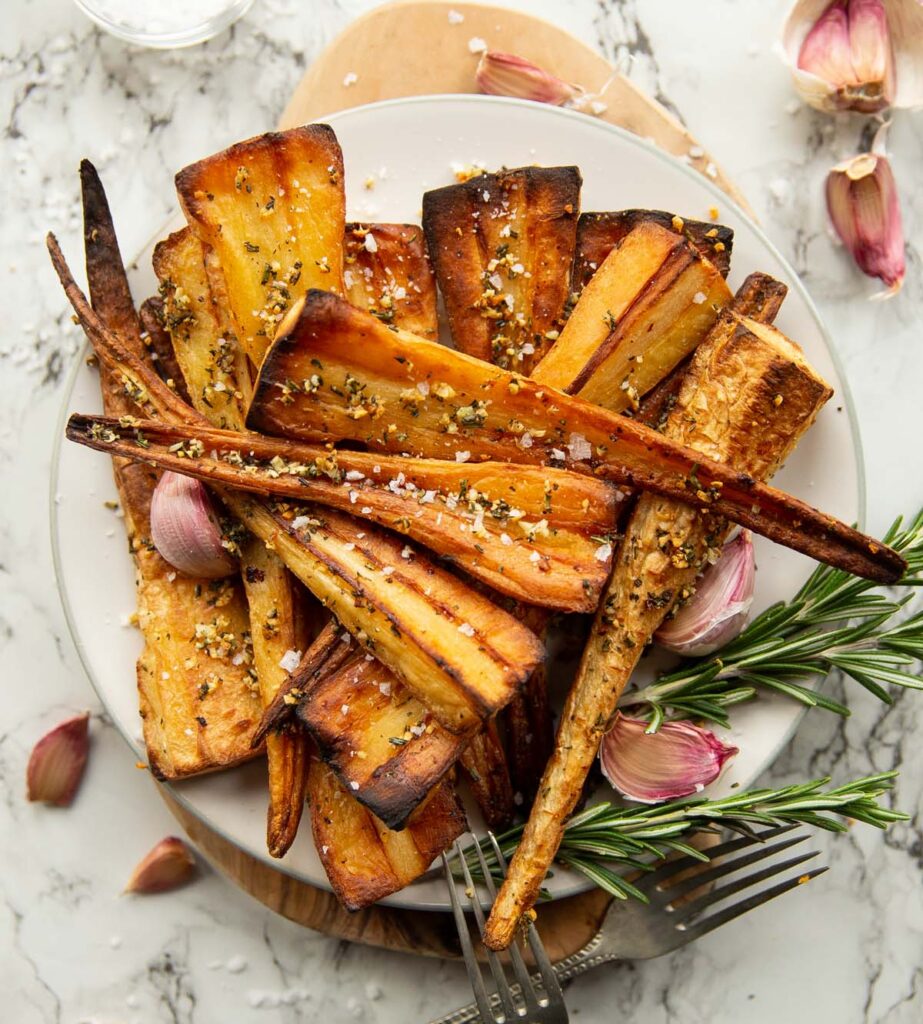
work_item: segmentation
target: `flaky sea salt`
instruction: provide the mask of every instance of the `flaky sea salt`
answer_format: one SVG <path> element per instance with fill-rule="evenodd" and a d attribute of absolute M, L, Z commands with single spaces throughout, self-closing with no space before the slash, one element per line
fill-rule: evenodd
<path fill-rule="evenodd" d="M 301 660 L 302 652 L 290 649 L 284 653 L 278 664 L 280 668 L 290 673 L 294 672 L 297 668 Z"/>
<path fill-rule="evenodd" d="M 567 447 L 571 458 L 575 461 L 583 461 L 589 459 L 592 455 L 592 447 L 585 437 L 585 436 L 579 433 L 571 433 L 569 439 Z"/>
<path fill-rule="evenodd" d="M 467 622 L 462 622 L 458 627 L 458 631 L 464 635 L 468 637 L 472 637 L 475 635 L 475 631 L 473 627 Z"/>

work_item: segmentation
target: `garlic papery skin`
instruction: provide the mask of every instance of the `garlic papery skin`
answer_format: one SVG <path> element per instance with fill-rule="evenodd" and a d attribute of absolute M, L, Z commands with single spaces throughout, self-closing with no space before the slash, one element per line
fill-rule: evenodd
<path fill-rule="evenodd" d="M 738 752 L 738 748 L 725 745 L 711 732 L 686 721 L 664 723 L 656 733 L 647 733 L 648 723 L 619 713 L 603 739 L 600 750 L 600 764 L 603 773 L 612 786 L 624 797 L 640 803 L 653 804 L 698 793 L 719 776 L 725 763 Z"/>
<path fill-rule="evenodd" d="M 791 9 L 783 28 L 782 50 L 800 97 L 814 108 L 828 112 L 851 110 L 863 113 L 876 113 L 888 107 L 911 108 L 923 105 L 923 6 L 915 0 L 798 0 Z"/>
<path fill-rule="evenodd" d="M 167 562 L 180 572 L 191 577 L 210 579 L 223 578 L 235 570 L 236 563 L 224 546 L 221 529 L 205 486 L 197 479 L 172 472 L 165 472 L 157 483 L 151 502 L 151 536 L 156 549 Z"/>
<path fill-rule="evenodd" d="M 33 748 L 27 767 L 27 797 L 29 801 L 42 802 L 63 807 L 71 804 L 84 773 L 89 747 L 88 723 L 90 714 L 86 712 L 60 723 L 43 736 Z"/>
<path fill-rule="evenodd" d="M 890 164 L 883 152 L 873 151 L 853 158 L 835 166 L 828 174 L 826 185 L 826 200 L 832 226 L 858 266 L 866 275 L 880 279 L 888 288 L 877 297 L 893 297 L 902 286 L 906 270 L 902 221 L 896 184 Z"/>
<path fill-rule="evenodd" d="M 753 597 L 756 567 L 751 534 L 746 530 L 742 530 L 723 545 L 721 556 L 716 563 L 707 567 L 696 583 L 696 590 L 690 599 L 678 608 L 672 617 L 664 622 L 654 635 L 654 640 L 662 647 L 687 657 L 696 657 L 712 653 L 736 637 L 745 625 Z"/>
<path fill-rule="evenodd" d="M 124 890 L 128 893 L 149 894 L 161 893 L 175 888 L 186 882 L 195 871 L 196 864 L 194 856 L 188 846 L 179 838 L 171 836 L 160 841 L 136 866 Z"/>
<path fill-rule="evenodd" d="M 580 86 L 566 83 L 532 62 L 515 55 L 487 50 L 482 54 L 476 72 L 476 82 L 481 91 L 490 95 L 510 96 L 553 105 L 560 105 L 574 100 L 585 92 Z"/>

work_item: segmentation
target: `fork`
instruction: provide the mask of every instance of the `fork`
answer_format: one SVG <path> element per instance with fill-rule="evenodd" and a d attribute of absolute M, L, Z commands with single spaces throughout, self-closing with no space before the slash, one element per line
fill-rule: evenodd
<path fill-rule="evenodd" d="M 581 949 L 552 966 L 531 921 L 525 932 L 539 971 L 530 975 L 515 944 L 509 951 L 516 984 L 510 985 L 497 954 L 487 951 L 487 960 L 497 991 L 488 996 L 447 856 L 442 854 L 458 936 L 476 1002 L 430 1022 L 434 1024 L 467 1024 L 478 1020 L 491 1024 L 515 1021 L 525 1024 L 566 1024 L 569 1019 L 559 984 L 609 961 L 657 958 L 697 939 L 718 927 L 826 872 L 825 865 L 761 889 L 705 917 L 702 913 L 714 904 L 796 867 L 817 856 L 817 851 L 801 853 L 745 873 L 737 874 L 807 840 L 806 833 L 779 839 L 798 825 L 785 825 L 731 840 L 704 851 L 708 864 L 689 855 L 666 862 L 633 882 L 650 901 L 646 904 L 634 899 L 612 901 L 597 934 Z M 464 850 L 456 840 L 454 851 L 461 865 L 468 899 L 481 933 L 486 922 L 464 853 L 474 848 L 488 894 L 493 901 L 496 889 L 479 842 Z M 500 870 L 505 874 L 506 864 L 495 837 L 487 833 Z M 711 886 L 726 877 L 724 885 Z"/>

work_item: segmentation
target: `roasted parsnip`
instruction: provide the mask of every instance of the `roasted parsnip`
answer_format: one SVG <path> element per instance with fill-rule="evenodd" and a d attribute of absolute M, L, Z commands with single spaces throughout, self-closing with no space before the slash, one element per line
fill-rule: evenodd
<path fill-rule="evenodd" d="M 379 662 L 360 652 L 304 693 L 297 704 L 297 716 L 316 741 L 321 756 L 354 797 L 393 830 L 404 828 L 410 815 L 451 768 L 468 742 L 468 737 L 451 734 L 432 718 L 428 710 Z"/>
<path fill-rule="evenodd" d="M 614 528 L 618 493 L 603 481 L 559 470 L 491 463 L 468 464 L 335 451 L 257 436 L 198 427 L 172 426 L 152 419 L 128 422 L 75 414 L 68 423 L 67 436 L 78 443 L 212 482 L 298 502 L 310 501 L 355 514 L 412 538 L 505 594 L 562 610 L 593 612 L 609 567 L 609 559 L 599 557 L 600 537 Z"/>
<path fill-rule="evenodd" d="M 696 347 L 711 327 L 719 311 L 731 300 L 730 290 L 717 268 L 678 233 L 644 220 L 619 242 L 584 288 L 558 339 L 531 374 L 539 384 L 549 385 L 616 412 L 637 408 L 640 398 Z"/>
<path fill-rule="evenodd" d="M 199 239 L 214 250 L 226 284 L 228 301 L 238 339 L 256 367 L 281 320 L 294 299 L 313 287 L 343 292 L 343 242 L 345 219 L 342 154 L 334 132 L 328 125 L 314 124 L 251 138 L 183 169 L 176 175 L 176 187 L 182 208 Z"/>
<path fill-rule="evenodd" d="M 489 919 L 484 941 L 492 948 L 504 948 L 512 941 L 519 919 L 536 902 L 542 882 L 560 843 L 565 821 L 572 812 L 622 692 L 646 644 L 678 599 L 689 590 L 708 559 L 719 553 L 728 524 L 720 515 L 700 513 L 690 506 L 655 495 L 641 495 L 626 528 L 606 595 L 598 613 L 582 661 L 562 712 L 554 752 L 546 768 L 523 835 Z M 725 461 L 760 480 L 772 476 L 833 394 L 830 388 L 807 363 L 798 347 L 774 328 L 726 310 L 695 354 L 665 432 L 710 459 Z"/>
<path fill-rule="evenodd" d="M 150 769 L 157 778 L 176 779 L 237 764 L 255 755 L 249 741 L 259 719 L 259 702 L 249 670 L 251 656 L 246 602 L 238 579 L 198 580 L 179 575 L 158 554 L 149 537 L 149 503 L 159 474 L 146 465 L 118 461 L 114 469 L 130 547 L 135 564 L 139 624 L 145 644 L 137 666 L 141 716 Z M 102 185 L 92 165 L 85 160 L 81 166 L 84 207 L 87 272 L 95 313 L 101 323 L 118 332 L 139 362 L 146 358 L 141 329 L 133 305 Z M 104 408 L 116 417 L 138 414 L 135 385 L 110 368 L 99 349 Z"/>
<path fill-rule="evenodd" d="M 451 782 L 447 780 L 436 786 L 424 804 L 415 811 L 403 831 L 392 831 L 356 800 L 338 779 L 331 768 L 320 761 L 314 761 L 310 769 L 308 786 L 313 836 L 318 853 L 334 892 L 347 910 L 359 910 L 402 888 L 424 873 L 437 855 L 449 846 L 466 828 L 465 815 Z"/>
<path fill-rule="evenodd" d="M 460 765 L 483 815 L 488 828 L 496 830 L 507 827 L 511 822 L 515 812 L 514 795 L 507 759 L 495 722 L 491 719 L 461 752 Z"/>
<path fill-rule="evenodd" d="M 614 212 L 589 212 L 581 214 L 577 227 L 576 251 L 571 282 L 572 292 L 579 294 L 618 243 L 640 223 L 653 223 L 681 235 L 726 278 L 730 269 L 730 260 L 733 243 L 733 231 L 723 225 L 687 219 L 664 211 L 641 209 L 632 209 Z"/>
<path fill-rule="evenodd" d="M 437 280 L 444 300 L 454 343 L 464 353 L 528 374 L 553 341 L 561 327 L 569 291 L 569 274 L 574 254 L 581 181 L 577 167 L 527 167 L 478 176 L 468 181 L 424 193 L 423 224 Z"/>
<path fill-rule="evenodd" d="M 884 582 L 895 582 L 905 570 L 904 560 L 893 550 L 793 497 L 755 481 L 749 474 L 712 461 L 647 427 L 549 387 L 385 325 L 332 294 L 313 291 L 291 313 L 262 365 L 247 423 L 253 429 L 311 440 L 355 440 L 377 450 L 407 452 L 432 458 L 496 459 L 574 468 L 713 511 L 789 547 L 850 572 Z M 305 379 L 315 372 L 324 374 L 325 384 L 314 391 L 292 391 L 290 382 Z M 409 408 L 400 395 L 428 384 L 427 396 Z"/>
<path fill-rule="evenodd" d="M 417 335 L 433 340 L 438 338 L 436 286 L 428 258 L 422 229 L 418 225 L 370 223 L 366 225 L 351 223 L 346 228 L 344 259 L 345 297 L 354 305 L 373 314 L 385 323 L 394 324 Z"/>

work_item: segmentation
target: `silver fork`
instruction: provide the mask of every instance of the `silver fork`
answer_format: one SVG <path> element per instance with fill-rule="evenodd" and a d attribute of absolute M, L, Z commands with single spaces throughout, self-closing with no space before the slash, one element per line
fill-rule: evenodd
<path fill-rule="evenodd" d="M 790 825 L 767 829 L 756 835 L 733 839 L 703 852 L 711 866 L 689 855 L 666 862 L 633 882 L 648 897 L 648 905 L 634 899 L 612 901 L 598 932 L 582 949 L 552 966 L 531 922 L 526 935 L 540 971 L 530 976 L 515 945 L 509 951 L 517 983 L 510 986 L 497 955 L 488 952 L 488 963 L 498 991 L 488 997 L 447 857 L 443 855 L 453 910 L 468 974 L 477 1001 L 437 1019 L 430 1024 L 466 1024 L 480 1020 L 488 1024 L 516 1021 L 520 1024 L 566 1024 L 568 1019 L 559 984 L 608 961 L 657 958 L 699 938 L 714 929 L 826 872 L 825 865 L 761 889 L 704 917 L 703 912 L 716 903 L 792 869 L 817 856 L 817 851 L 802 853 L 739 875 L 718 886 L 712 884 L 806 841 L 806 833 L 775 841 L 798 826 Z M 483 931 L 484 917 L 460 843 L 456 841 L 455 852 L 461 864 L 469 901 L 479 929 Z M 478 842 L 474 844 L 485 884 L 492 901 L 497 892 Z M 507 866 L 494 836 L 488 835 L 502 873 Z M 547 994 L 544 1001 L 538 993 L 539 988 Z"/>

